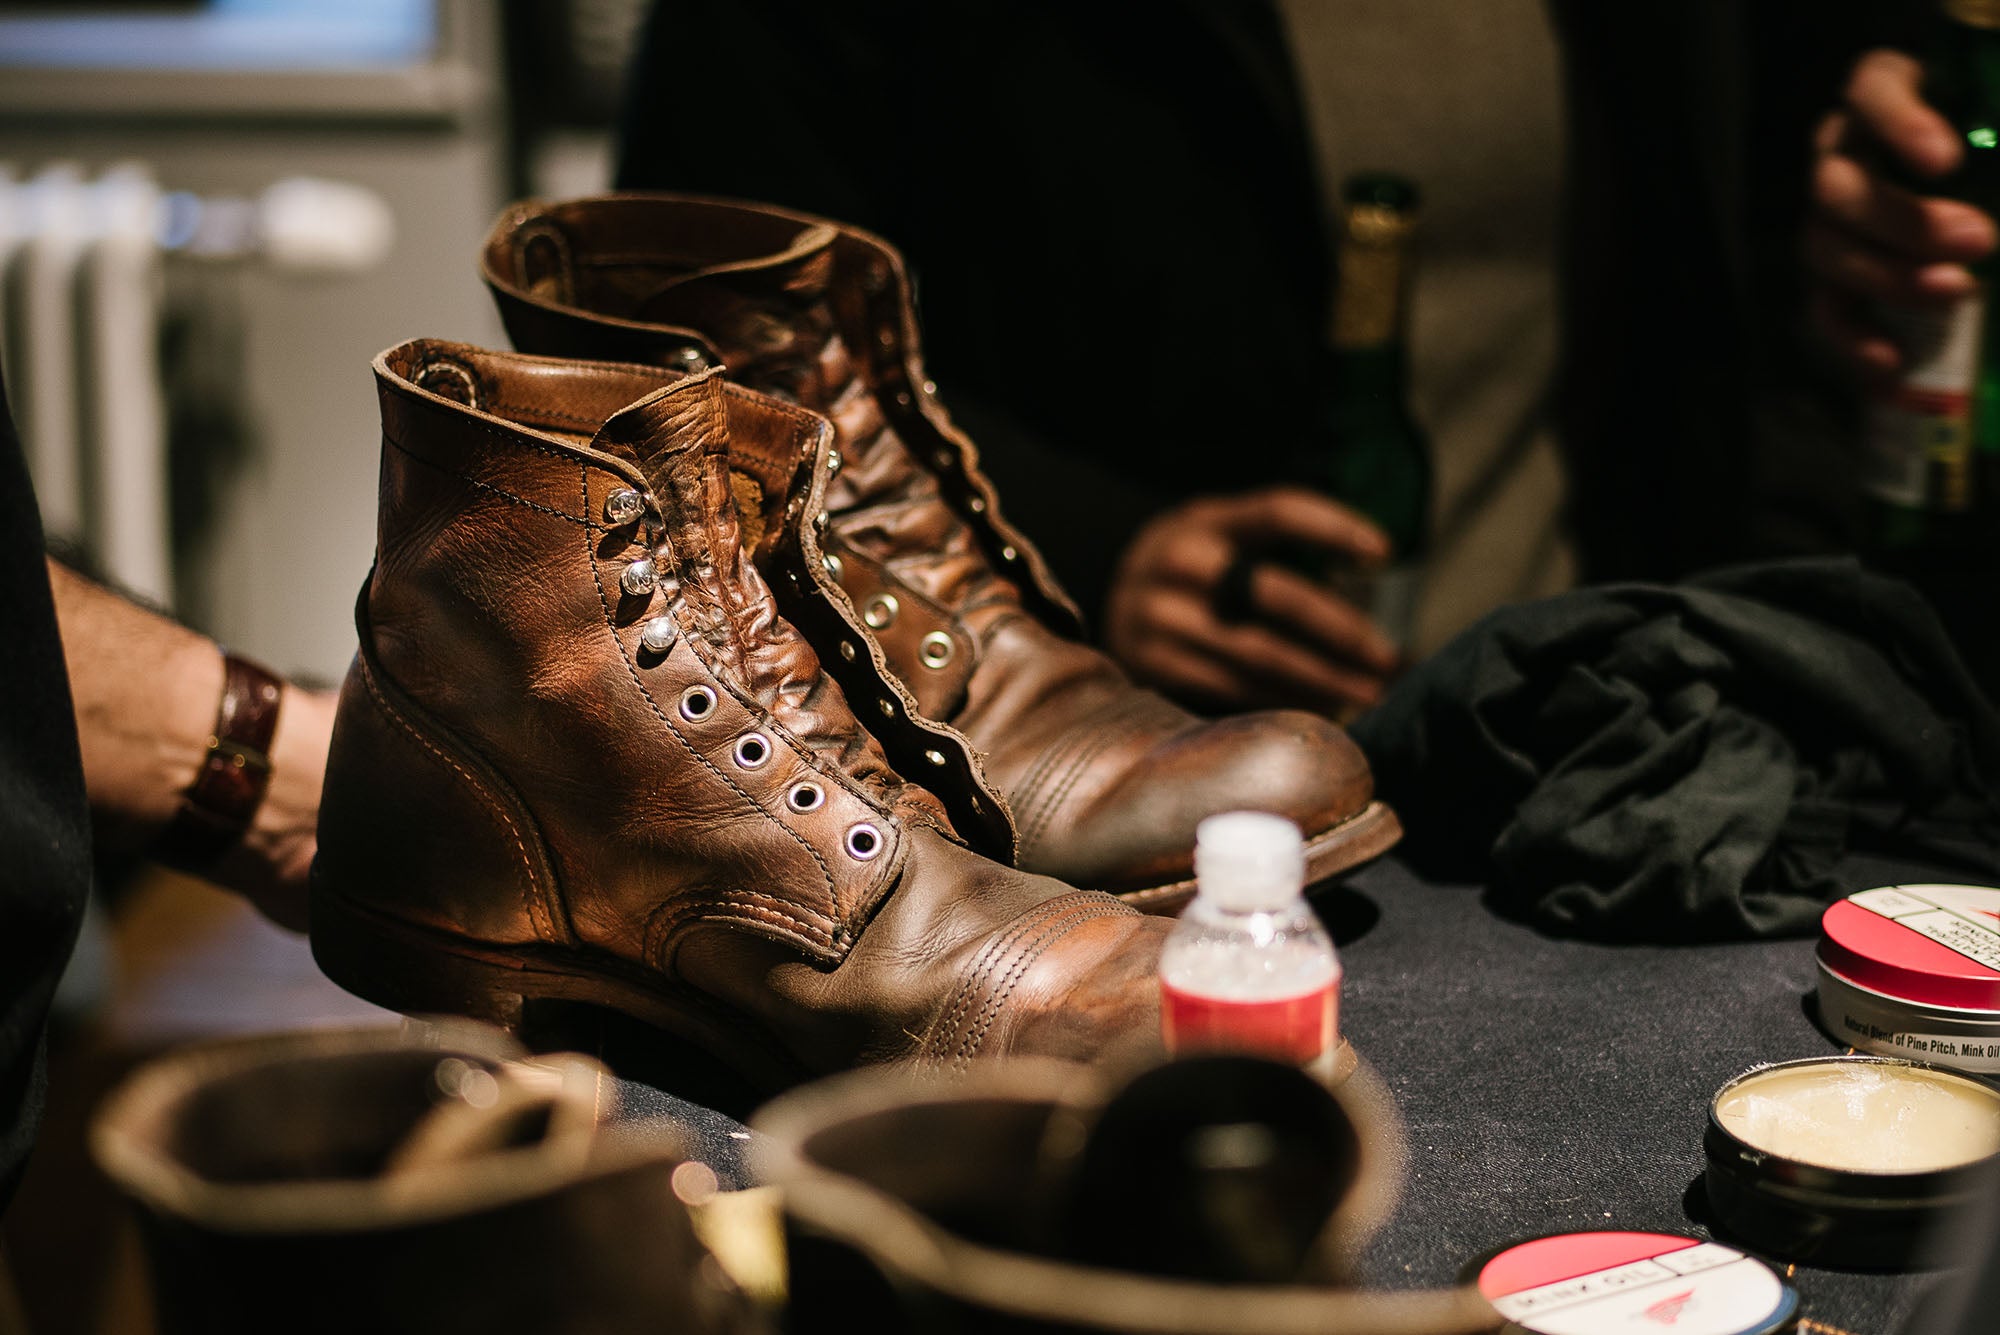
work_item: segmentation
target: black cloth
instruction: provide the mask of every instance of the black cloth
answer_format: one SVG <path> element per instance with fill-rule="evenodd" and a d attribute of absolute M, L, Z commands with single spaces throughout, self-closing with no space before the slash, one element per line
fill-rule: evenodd
<path fill-rule="evenodd" d="M 0 389 L 0 612 L 7 630 L 0 637 L 0 1210 L 13 1193 L 34 1137 L 44 1095 L 44 1029 L 51 995 L 76 938 L 90 882 L 90 832 L 76 727 L 45 563 L 40 522 L 22 451 Z"/>
<path fill-rule="evenodd" d="M 1857 888 L 1835 871 L 1848 851 L 1928 857 L 1986 876 L 2000 875 L 2000 718 L 1972 681 L 1928 605 L 1913 589 L 1838 558 L 1731 567 L 1677 586 L 1611 584 L 1492 613 L 1406 677 L 1353 731 L 1408 830 L 1408 851 L 1436 877 L 1488 881 L 1495 906 L 1551 932 L 1615 939 L 1668 941 L 1809 933 L 1828 901 Z"/>

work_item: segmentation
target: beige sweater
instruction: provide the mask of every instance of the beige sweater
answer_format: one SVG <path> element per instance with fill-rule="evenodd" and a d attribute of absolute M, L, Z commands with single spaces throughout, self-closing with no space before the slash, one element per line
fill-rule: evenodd
<path fill-rule="evenodd" d="M 1424 197 L 1410 339 L 1413 408 L 1435 444 L 1434 549 L 1411 647 L 1425 655 L 1494 606 L 1561 591 L 1574 581 L 1574 555 L 1559 526 L 1564 484 L 1548 413 L 1557 353 L 1556 255 L 1563 151 L 1561 92 L 1555 39 L 1540 0 L 1279 0 L 1292 42 L 1331 217 L 1345 176 L 1364 169 L 1392 170 L 1415 179 Z"/>

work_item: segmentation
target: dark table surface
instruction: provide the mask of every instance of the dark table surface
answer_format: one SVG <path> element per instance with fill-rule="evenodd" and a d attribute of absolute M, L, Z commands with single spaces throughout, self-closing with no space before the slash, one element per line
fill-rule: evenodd
<path fill-rule="evenodd" d="M 1616 1228 L 1711 1236 L 1700 1181 L 1706 1108 L 1717 1087 L 1753 1065 L 1843 1051 L 1813 1023 L 1814 942 L 1808 939 L 1673 947 L 1617 946 L 1553 939 L 1495 915 L 1476 887 L 1429 884 L 1392 857 L 1315 896 L 1345 962 L 1342 1029 L 1392 1089 L 1407 1125 L 1411 1165 L 1402 1205 L 1369 1252 L 1365 1278 L 1387 1288 L 1451 1284 L 1471 1258 L 1515 1239 L 1551 1232 Z M 684 1123 L 727 1185 L 743 1184 L 743 1095 L 692 1075 L 683 1063 L 649 1073 L 606 1053 L 626 1075 L 627 1116 Z M 1938 1282 L 1937 1275 L 1847 1272 L 1779 1265 L 1801 1293 L 1805 1315 L 1825 1331 L 1889 1333 L 1902 1329 Z M 1906 865 L 1856 863 L 1850 870 L 1854 886 L 1947 879 Z"/>

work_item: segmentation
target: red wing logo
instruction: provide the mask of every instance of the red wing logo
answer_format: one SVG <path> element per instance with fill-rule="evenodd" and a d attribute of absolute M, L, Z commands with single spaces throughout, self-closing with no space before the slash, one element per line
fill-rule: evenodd
<path fill-rule="evenodd" d="M 1678 1318 L 1691 1304 L 1695 1291 L 1691 1288 L 1663 1299 L 1644 1309 L 1639 1315 L 1648 1320 L 1666 1326 L 1675 1325 Z"/>

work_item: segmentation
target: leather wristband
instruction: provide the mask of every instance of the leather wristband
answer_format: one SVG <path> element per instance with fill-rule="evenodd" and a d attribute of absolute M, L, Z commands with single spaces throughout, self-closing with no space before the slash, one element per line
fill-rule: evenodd
<path fill-rule="evenodd" d="M 225 679 L 216 722 L 196 778 L 184 794 L 181 806 L 156 843 L 153 855 L 164 864 L 188 871 L 202 871 L 240 841 L 252 822 L 267 792 L 271 772 L 270 749 L 282 696 L 282 681 L 261 666 L 232 654 L 225 654 Z"/>

